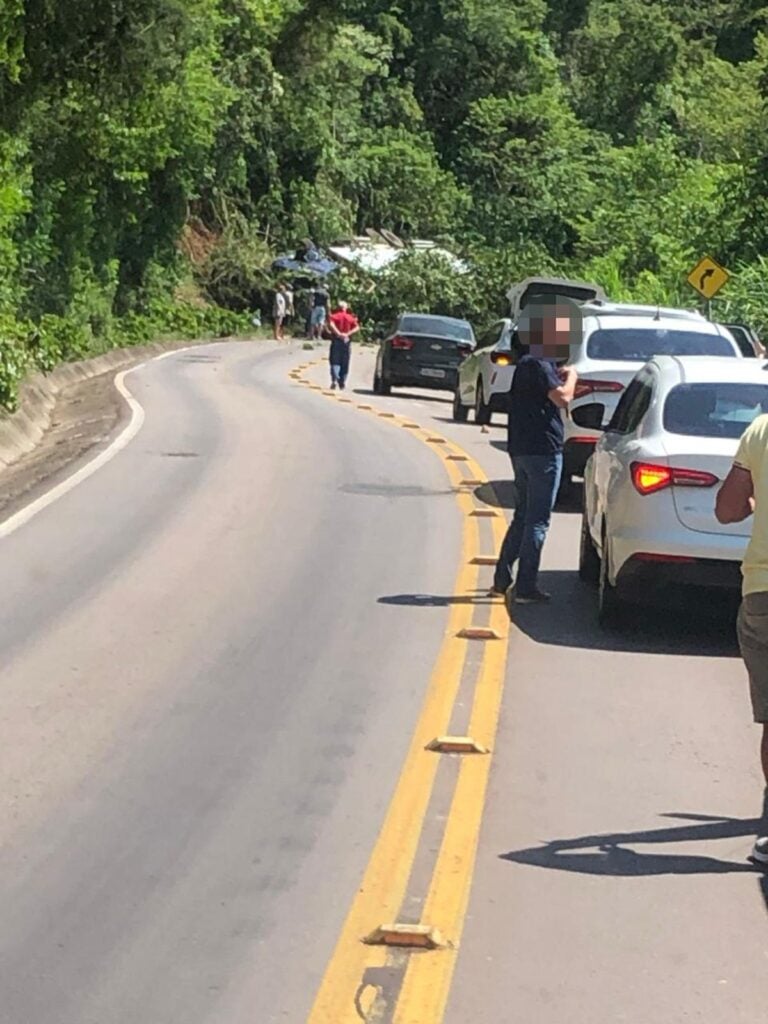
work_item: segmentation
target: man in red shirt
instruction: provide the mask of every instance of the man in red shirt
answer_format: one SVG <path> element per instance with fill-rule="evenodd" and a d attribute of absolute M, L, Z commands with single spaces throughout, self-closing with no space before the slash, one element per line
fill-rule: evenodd
<path fill-rule="evenodd" d="M 338 384 L 339 390 L 344 390 L 349 370 L 350 356 L 350 338 L 360 330 L 360 324 L 356 316 L 349 311 L 348 303 L 341 301 L 337 311 L 332 314 L 329 319 L 329 325 L 332 336 L 330 349 L 331 389 L 335 389 Z"/>

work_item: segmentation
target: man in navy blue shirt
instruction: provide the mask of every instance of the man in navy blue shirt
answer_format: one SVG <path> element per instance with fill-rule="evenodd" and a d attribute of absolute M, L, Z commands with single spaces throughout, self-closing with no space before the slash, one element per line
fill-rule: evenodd
<path fill-rule="evenodd" d="M 564 433 L 561 411 L 573 399 L 577 380 L 576 371 L 568 365 L 572 343 L 581 331 L 581 319 L 578 306 L 554 297 L 549 305 L 544 299 L 525 310 L 518 326 L 518 336 L 529 352 L 517 364 L 509 396 L 508 449 L 513 465 L 516 489 L 516 506 L 513 520 L 505 538 L 495 572 L 492 594 L 506 596 L 508 608 L 513 602 L 524 604 L 548 602 L 551 596 L 538 588 L 538 575 L 542 549 L 548 530 L 562 474 Z M 513 587 L 513 566 L 518 564 L 517 578 Z"/>

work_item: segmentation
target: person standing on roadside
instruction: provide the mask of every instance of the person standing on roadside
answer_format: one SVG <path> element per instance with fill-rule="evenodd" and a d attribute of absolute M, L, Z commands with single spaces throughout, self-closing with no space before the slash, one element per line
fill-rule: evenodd
<path fill-rule="evenodd" d="M 310 317 L 311 333 L 312 340 L 321 340 L 327 319 L 330 306 L 330 295 L 326 287 L 321 282 L 313 289 L 312 300 L 312 308 Z"/>
<path fill-rule="evenodd" d="M 274 294 L 273 307 L 274 336 L 276 341 L 284 341 L 284 336 L 283 326 L 287 313 L 287 302 L 285 286 L 281 283 L 277 287 Z"/>
<path fill-rule="evenodd" d="M 723 524 L 742 522 L 754 514 L 750 540 L 743 562 L 743 598 L 738 618 L 738 636 L 741 653 L 748 673 L 754 722 L 762 726 L 761 753 L 762 769 L 766 785 L 763 814 L 764 834 L 757 837 L 752 856 L 755 862 L 768 866 L 768 821 L 765 816 L 768 805 L 768 415 L 760 415 L 750 425 L 742 437 L 731 469 L 718 493 L 716 501 L 716 518 Z"/>
<path fill-rule="evenodd" d="M 509 613 L 513 604 L 546 603 L 551 596 L 538 588 L 538 576 L 540 561 L 562 475 L 563 462 L 564 430 L 561 412 L 573 400 L 577 379 L 576 371 L 568 365 L 572 344 L 581 334 L 581 313 L 575 303 L 553 298 L 550 302 L 541 299 L 523 312 L 517 330 L 520 341 L 529 351 L 518 361 L 509 395 L 508 420 L 508 451 L 513 465 L 516 493 L 516 505 L 513 519 L 505 537 L 496 567 L 491 596 L 504 595 Z M 513 568 L 519 561 L 517 577 L 513 585 Z"/>
<path fill-rule="evenodd" d="M 330 316 L 329 325 L 332 334 L 329 358 L 331 371 L 331 388 L 334 389 L 338 386 L 340 390 L 344 390 L 349 370 L 350 360 L 350 338 L 360 330 L 360 325 L 356 316 L 349 311 L 348 303 L 341 301 L 337 311 Z"/>

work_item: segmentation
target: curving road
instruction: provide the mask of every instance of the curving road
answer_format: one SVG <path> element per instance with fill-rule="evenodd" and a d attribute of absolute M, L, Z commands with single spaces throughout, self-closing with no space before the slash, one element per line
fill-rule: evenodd
<path fill-rule="evenodd" d="M 139 435 L 93 476 L 0 542 L 0 1019 L 3 1024 L 263 1024 L 305 1021 L 384 819 L 446 628 L 462 538 L 462 520 L 443 467 L 426 445 L 372 417 L 289 383 L 286 371 L 302 359 L 300 348 L 230 343 L 183 352 L 133 372 L 127 383 L 147 414 Z M 550 609 L 521 609 L 510 638 L 507 684 L 474 883 L 446 1019 L 451 1024 L 588 1022 L 750 1024 L 764 1015 L 768 934 L 762 878 L 746 862 L 762 794 L 743 674 L 723 607 L 646 615 L 631 637 L 606 639 L 595 627 L 591 595 L 574 580 L 579 517 L 567 510 L 557 514 L 544 566 L 556 600 Z M 502 430 L 451 425 L 444 395 L 378 398 L 375 406 L 405 413 L 457 440 L 496 481 L 508 477 Z M 370 353 L 357 355 L 352 384 L 364 389 L 371 371 Z M 394 1020 L 391 1006 L 369 1019 Z"/>

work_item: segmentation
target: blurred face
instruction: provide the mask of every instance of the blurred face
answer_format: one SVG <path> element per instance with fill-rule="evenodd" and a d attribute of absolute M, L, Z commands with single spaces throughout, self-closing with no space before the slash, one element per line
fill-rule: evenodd
<path fill-rule="evenodd" d="M 579 327 L 577 319 L 568 307 L 544 306 L 526 311 L 518 329 L 520 340 L 529 347 L 530 354 L 535 357 L 560 362 L 567 362 L 571 355 L 571 346 Z"/>

